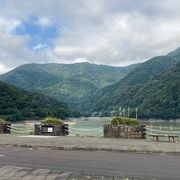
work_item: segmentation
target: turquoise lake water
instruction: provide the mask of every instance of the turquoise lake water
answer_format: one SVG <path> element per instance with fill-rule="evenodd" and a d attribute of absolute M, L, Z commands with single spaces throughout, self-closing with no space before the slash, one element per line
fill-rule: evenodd
<path fill-rule="evenodd" d="M 104 124 L 108 124 L 110 123 L 112 118 L 108 117 L 89 117 L 91 118 L 87 118 L 71 119 L 70 122 L 71 122 L 69 126 L 70 131 L 70 135 L 87 136 L 103 136 L 103 126 Z M 148 133 L 153 133 L 160 134 L 169 133 L 176 134 L 180 136 L 180 120 L 165 120 L 151 119 L 149 120 L 141 120 L 142 125 L 143 124 L 146 124 L 148 129 L 147 132 Z"/>
<path fill-rule="evenodd" d="M 103 125 L 105 124 L 109 124 L 111 121 L 112 117 L 91 117 L 87 118 L 69 119 L 70 120 L 66 121 L 69 125 L 69 132 L 70 132 L 69 136 L 82 136 L 103 137 Z M 141 123 L 147 125 L 147 135 L 148 133 L 155 134 L 175 134 L 180 136 L 180 120 L 156 120 L 152 119 L 150 120 L 142 120 Z M 34 125 L 35 123 L 39 123 L 39 121 L 28 121 L 30 122 L 18 123 L 12 124 L 12 134 L 33 134 L 34 130 Z M 179 140 L 180 142 L 180 137 Z"/>

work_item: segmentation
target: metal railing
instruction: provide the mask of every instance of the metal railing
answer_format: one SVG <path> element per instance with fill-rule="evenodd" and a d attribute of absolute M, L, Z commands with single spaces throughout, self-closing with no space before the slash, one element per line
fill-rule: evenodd
<path fill-rule="evenodd" d="M 69 127 L 69 131 L 70 135 L 85 136 L 97 136 L 95 137 L 99 136 L 97 137 L 101 136 L 99 137 L 103 136 L 103 127 L 97 128 L 81 128 Z"/>
<path fill-rule="evenodd" d="M 23 135 L 21 134 L 27 135 L 25 134 L 29 135 L 27 134 L 33 134 L 34 130 L 34 126 L 30 125 L 14 125 L 10 124 L 12 125 L 7 127 L 9 131 L 10 129 L 12 135 L 13 134 L 20 134 Z"/>
<path fill-rule="evenodd" d="M 160 134 L 160 135 L 162 134 L 167 135 L 172 134 L 170 135 L 175 135 L 180 136 L 180 128 L 178 127 L 168 126 L 170 127 L 163 126 L 159 125 L 161 126 L 155 126 L 149 125 L 151 126 L 146 126 L 146 132 L 147 136 L 149 134 Z"/>

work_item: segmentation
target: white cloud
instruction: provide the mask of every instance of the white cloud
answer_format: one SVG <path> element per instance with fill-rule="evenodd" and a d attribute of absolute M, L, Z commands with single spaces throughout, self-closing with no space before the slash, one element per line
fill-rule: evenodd
<path fill-rule="evenodd" d="M 51 26 L 51 22 L 50 19 L 43 17 L 38 19 L 38 23 L 43 26 Z"/>
<path fill-rule="evenodd" d="M 120 66 L 143 61 L 154 56 L 166 54 L 170 51 L 180 46 L 180 13 L 179 8 L 180 2 L 177 0 L 159 0 L 155 1 L 147 0 L 113 0 L 109 1 L 105 0 L 93 0 L 89 1 L 81 0 L 34 0 L 28 1 L 12 0 L 6 0 L 0 8 L 0 62 L 4 69 L 12 68 L 25 63 L 38 62 L 36 63 L 57 62 L 68 63 L 86 61 L 101 64 L 118 65 Z M 60 36 L 54 40 L 52 48 L 45 48 L 42 44 L 38 44 L 34 49 L 28 49 L 27 44 L 30 36 L 19 36 L 13 33 L 13 29 L 19 25 L 24 20 L 30 16 L 34 16 L 38 18 L 38 23 L 43 26 L 49 26 L 54 23 L 60 30 Z M 37 51 L 35 50 L 43 48 L 45 50 Z"/>
<path fill-rule="evenodd" d="M 6 70 L 4 65 L 0 63 L 0 74 L 4 73 Z"/>
<path fill-rule="evenodd" d="M 41 43 L 33 47 L 34 50 L 42 49 L 48 47 L 44 44 L 41 44 Z"/>

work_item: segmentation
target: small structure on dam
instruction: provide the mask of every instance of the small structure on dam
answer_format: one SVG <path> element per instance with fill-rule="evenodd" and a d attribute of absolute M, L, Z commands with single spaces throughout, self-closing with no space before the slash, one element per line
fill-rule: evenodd
<path fill-rule="evenodd" d="M 111 124 L 105 124 L 104 127 L 104 137 L 107 138 L 128 138 L 141 139 L 145 139 L 146 137 L 146 127 L 145 125 L 141 125 L 138 123 L 140 122 L 135 119 L 122 117 L 115 117 L 117 118 L 113 118 L 113 121 L 112 119 Z"/>
<path fill-rule="evenodd" d="M 41 135 L 58 136 L 65 136 L 69 134 L 69 131 L 68 124 L 63 124 L 65 123 L 61 120 L 55 118 L 51 118 L 52 117 L 48 118 L 44 119 L 46 120 L 41 121 L 41 124 L 35 124 L 34 127 L 34 134 L 37 135 Z"/>
<path fill-rule="evenodd" d="M 104 137 L 107 138 L 128 138 L 141 139 L 145 139 L 146 137 L 145 129 L 145 125 L 138 125 L 134 126 L 122 125 L 113 126 L 112 124 L 105 124 L 104 127 Z"/>

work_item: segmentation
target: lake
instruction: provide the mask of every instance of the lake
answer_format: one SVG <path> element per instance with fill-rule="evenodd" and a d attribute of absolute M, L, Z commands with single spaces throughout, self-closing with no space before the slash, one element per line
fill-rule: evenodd
<path fill-rule="evenodd" d="M 111 121 L 112 117 L 84 117 L 80 118 L 76 118 L 78 119 L 72 118 L 64 122 L 69 124 L 69 132 L 70 132 L 69 136 L 90 136 L 103 137 L 103 125 L 105 124 L 109 124 Z M 151 119 L 149 120 L 141 120 L 141 123 L 147 125 L 147 133 L 155 133 L 162 134 L 166 132 L 171 132 L 176 134 L 180 136 L 180 120 L 171 120 Z M 17 123 L 13 123 L 12 126 L 12 134 L 33 134 L 34 128 L 34 124 L 37 123 L 41 123 L 38 121 L 27 121 L 25 122 Z"/>
<path fill-rule="evenodd" d="M 70 135 L 73 136 L 77 135 L 80 136 L 103 136 L 103 125 L 106 124 L 110 123 L 112 118 L 110 117 L 83 117 L 85 118 L 71 119 L 69 120 L 70 124 L 69 122 Z M 162 131 L 175 131 L 179 136 L 180 134 L 180 120 L 168 120 L 154 119 L 151 119 L 147 120 L 141 120 L 142 125 L 143 124 L 146 124 L 149 129 L 147 132 L 158 133 L 160 134 L 165 132 Z M 151 130 L 153 129 L 154 131 Z"/>

